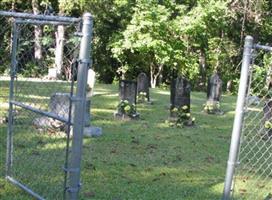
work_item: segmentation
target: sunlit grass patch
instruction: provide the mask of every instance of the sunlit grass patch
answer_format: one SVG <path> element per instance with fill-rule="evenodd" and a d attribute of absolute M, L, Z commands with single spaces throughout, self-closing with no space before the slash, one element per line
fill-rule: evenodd
<path fill-rule="evenodd" d="M 119 101 L 117 85 L 96 84 L 91 109 L 92 118 L 91 125 L 102 127 L 104 136 L 97 138 L 84 138 L 82 170 L 82 188 L 81 199 L 107 200 L 112 199 L 148 200 L 161 199 L 187 199 L 191 200 L 200 199 L 220 199 L 225 173 L 231 131 L 234 113 L 235 97 L 227 95 L 222 100 L 222 109 L 227 113 L 222 116 L 211 116 L 202 112 L 202 105 L 206 100 L 206 93 L 192 92 L 192 103 L 191 112 L 196 118 L 196 126 L 192 128 L 176 128 L 170 127 L 165 122 L 169 117 L 170 94 L 169 90 L 151 89 L 151 95 L 152 105 L 142 104 L 137 105 L 137 110 L 140 114 L 140 119 L 133 121 L 121 121 L 114 119 L 113 114 Z M 31 163 L 21 163 L 20 167 L 26 178 L 34 173 L 40 173 L 36 177 L 43 177 L 43 173 L 52 165 L 55 165 L 53 171 L 42 179 L 36 181 L 31 178 L 31 184 L 39 189 L 44 186 L 41 180 L 54 184 L 63 180 L 63 157 L 66 143 L 62 135 L 57 134 L 35 133 L 35 128 L 31 127 L 16 136 L 17 152 L 27 152 L 32 160 L 37 157 L 41 159 Z M 1 173 L 0 184 L 0 199 L 15 200 L 30 198 L 15 187 L 7 183 L 3 177 L 4 173 L 6 126 L 4 123 L 1 127 L 0 164 Z M 44 99 L 50 97 L 51 90 L 44 93 L 38 92 L 30 94 Z M 8 107 L 2 102 L 7 100 L 1 97 L 1 113 L 6 113 Z M 69 88 L 66 83 L 60 83 L 59 88 L 64 87 L 63 92 Z M 27 120 L 22 117 L 22 121 L 27 122 L 26 127 L 31 124 L 31 120 Z M 46 163 L 39 169 L 39 163 Z M 32 82 L 27 85 L 37 84 Z M 8 90 L 4 90 L 6 96 Z M 39 151 L 34 150 L 37 146 Z"/>

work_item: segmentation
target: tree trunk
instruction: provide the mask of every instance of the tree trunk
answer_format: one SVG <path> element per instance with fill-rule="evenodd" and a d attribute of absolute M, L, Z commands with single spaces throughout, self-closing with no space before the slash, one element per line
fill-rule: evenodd
<path fill-rule="evenodd" d="M 216 59 L 216 64 L 214 70 L 216 72 L 220 71 L 219 70 L 220 64 L 221 59 L 220 61 L 220 56 L 222 52 L 222 45 L 224 38 L 224 31 L 221 31 L 221 36 L 220 41 L 216 50 L 217 60 Z"/>
<path fill-rule="evenodd" d="M 163 66 L 163 64 L 159 64 L 157 68 L 155 67 L 157 66 L 153 63 L 151 63 L 150 66 L 150 76 L 151 88 L 155 88 L 156 86 L 157 79 L 159 76 L 162 70 Z"/>
<path fill-rule="evenodd" d="M 155 88 L 156 86 L 156 78 L 151 78 L 151 88 Z"/>
<path fill-rule="evenodd" d="M 245 27 L 246 22 L 247 18 L 248 6 L 248 0 L 245 0 L 244 3 L 243 13 L 242 24 L 240 35 L 240 48 L 242 48 L 244 39 Z"/>
<path fill-rule="evenodd" d="M 11 12 L 14 12 L 16 7 L 15 6 L 15 1 L 12 1 L 11 10 Z M 10 36 L 10 44 L 14 44 L 12 43 L 13 37 L 13 31 L 11 31 Z M 9 45 L 9 51 L 11 55 L 12 49 L 12 45 Z"/>
<path fill-rule="evenodd" d="M 204 50 L 205 49 L 201 49 L 200 51 L 199 58 L 199 64 L 200 72 L 201 80 L 199 84 L 202 87 L 204 87 L 206 82 L 206 56 Z"/>
<path fill-rule="evenodd" d="M 34 28 L 34 34 L 35 38 L 34 45 L 34 55 L 35 59 L 40 60 L 42 57 L 42 47 L 41 43 L 42 31 L 41 26 L 39 26 L 35 25 Z M 40 14 L 38 2 L 38 0 L 32 0 L 32 6 L 33 12 L 35 15 Z"/>
<path fill-rule="evenodd" d="M 64 37 L 65 29 L 63 25 L 59 25 L 57 28 L 56 35 L 56 39 L 55 56 L 55 66 L 57 77 L 54 78 L 56 78 L 61 76 L 63 65 L 63 59 L 64 39 L 65 39 Z"/>

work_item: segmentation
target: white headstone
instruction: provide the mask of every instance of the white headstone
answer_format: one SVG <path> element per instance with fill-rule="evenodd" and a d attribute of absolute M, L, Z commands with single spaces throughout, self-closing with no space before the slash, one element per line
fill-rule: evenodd
<path fill-rule="evenodd" d="M 51 79 L 57 79 L 57 69 L 55 68 L 49 68 L 48 71 L 48 78 Z"/>
<path fill-rule="evenodd" d="M 95 74 L 94 70 L 90 69 L 88 71 L 88 77 L 87 82 L 88 90 L 87 97 L 89 97 L 93 96 L 93 90 L 95 82 Z"/>

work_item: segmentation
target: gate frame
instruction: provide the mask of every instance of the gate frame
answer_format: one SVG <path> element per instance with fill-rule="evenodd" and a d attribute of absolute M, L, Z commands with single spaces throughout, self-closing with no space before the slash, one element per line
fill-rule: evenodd
<path fill-rule="evenodd" d="M 91 53 L 91 46 L 93 26 L 93 16 L 89 13 L 85 13 L 82 18 L 65 17 L 59 16 L 38 15 L 12 12 L 0 11 L 0 16 L 11 17 L 15 19 L 12 26 L 12 44 L 11 59 L 10 76 L 9 99 L 8 121 L 7 134 L 7 144 L 6 167 L 6 179 L 26 192 L 39 200 L 43 200 L 45 199 L 26 186 L 15 179 L 11 175 L 13 148 L 13 105 L 16 105 L 28 110 L 59 120 L 73 126 L 73 133 L 71 151 L 71 157 L 64 169 L 65 173 L 64 181 L 66 184 L 67 174 L 69 178 L 68 187 L 64 189 L 64 193 L 63 197 L 65 200 L 67 195 L 69 200 L 74 200 L 78 199 L 81 183 L 80 185 L 81 158 L 82 152 L 83 134 L 85 119 L 85 115 L 83 115 L 86 105 L 86 94 L 88 70 L 92 64 L 90 55 Z M 18 42 L 18 34 L 17 25 L 18 23 L 36 24 L 66 25 L 72 23 L 82 23 L 81 33 L 76 34 L 81 37 L 80 48 L 78 61 L 77 83 L 77 87 L 75 96 L 72 96 L 70 100 L 70 110 L 73 101 L 75 104 L 75 110 L 72 117 L 67 120 L 50 113 L 25 105 L 19 102 L 14 101 L 14 82 L 16 75 L 16 68 L 17 64 L 16 57 Z M 68 159 L 68 151 L 69 141 L 67 143 L 66 156 Z M 66 139 L 69 140 L 69 132 Z M 71 123 L 71 118 L 75 120 Z"/>
<path fill-rule="evenodd" d="M 240 82 L 239 87 L 237 100 L 236 105 L 235 116 L 233 126 L 232 135 L 227 166 L 224 189 L 222 200 L 229 200 L 231 195 L 233 179 L 235 167 L 237 164 L 237 158 L 239 150 L 240 140 L 243 120 L 244 112 L 244 108 L 246 97 L 248 81 L 249 69 L 250 64 L 251 60 L 251 52 L 253 48 L 253 37 L 249 36 L 246 36 L 244 45 L 243 56 L 242 66 L 240 78 Z"/>
<path fill-rule="evenodd" d="M 272 51 L 272 47 L 263 45 L 255 44 L 254 43 L 253 37 L 248 35 L 245 39 L 244 45 L 243 56 L 239 87 L 237 100 L 236 105 L 235 116 L 233 124 L 232 134 L 229 153 L 229 157 L 228 159 L 225 179 L 222 200 L 230 200 L 233 193 L 233 179 L 235 171 L 235 167 L 239 164 L 238 156 L 240 149 L 241 135 L 243 123 L 245 107 L 246 100 L 246 96 L 248 92 L 249 81 L 249 70 L 252 63 L 253 55 L 253 49 L 261 49 L 265 51 Z"/>

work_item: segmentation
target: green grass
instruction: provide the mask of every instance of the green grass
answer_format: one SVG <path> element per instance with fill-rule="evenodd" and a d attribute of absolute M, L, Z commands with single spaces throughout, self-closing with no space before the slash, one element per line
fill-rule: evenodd
<path fill-rule="evenodd" d="M 206 93 L 192 92 L 192 114 L 196 119 L 196 126 L 192 128 L 171 128 L 165 122 L 169 115 L 169 94 L 168 90 L 155 89 L 151 90 L 152 105 L 138 105 L 137 109 L 141 117 L 139 121 L 119 121 L 112 118 L 118 102 L 118 89 L 116 85 L 107 85 L 97 84 L 94 92 L 98 94 L 92 98 L 92 125 L 102 127 L 104 136 L 97 138 L 85 138 L 83 148 L 84 152 L 82 166 L 82 182 L 81 199 L 108 200 L 152 200 L 156 199 L 179 200 L 183 199 L 194 200 L 199 199 L 203 200 L 220 199 L 222 191 L 229 146 L 236 97 L 224 95 L 221 107 L 226 113 L 222 116 L 208 115 L 202 112 L 202 105 L 206 99 Z M 22 119 L 25 124 L 19 126 L 21 133 L 16 135 L 17 151 L 17 170 L 15 175 L 32 185 L 35 191 L 42 191 L 44 186 L 43 182 L 54 183 L 62 179 L 62 172 L 52 170 L 44 176 L 50 165 L 47 163 L 54 163 L 58 168 L 63 159 L 58 159 L 64 150 L 64 140 L 55 136 L 53 140 L 46 134 L 37 134 L 30 124 Z M 8 183 L 4 179 L 5 144 L 6 130 L 5 125 L 1 125 L 0 140 L 0 199 L 11 200 L 18 200 L 31 199 L 25 193 Z M 22 151 L 34 157 L 28 157 L 23 163 L 19 156 Z M 42 95 L 50 97 L 50 92 L 37 92 L 36 96 Z M 32 153 L 30 149 L 37 149 L 41 152 Z M 1 89 L 1 93 L 7 93 L 7 89 Z M 1 104 L 7 99 L 1 98 Z M 1 87 L 8 87 L 0 82 Z M 51 187 L 47 186 L 47 194 Z M 67 87 L 63 85 L 57 88 Z M 1 108 L 1 114 L 5 113 Z M 51 158 L 55 162 L 49 162 Z M 31 165 L 27 161 L 33 161 Z M 25 113 L 26 117 L 31 115 Z M 39 162 L 48 164 L 40 164 Z"/>

